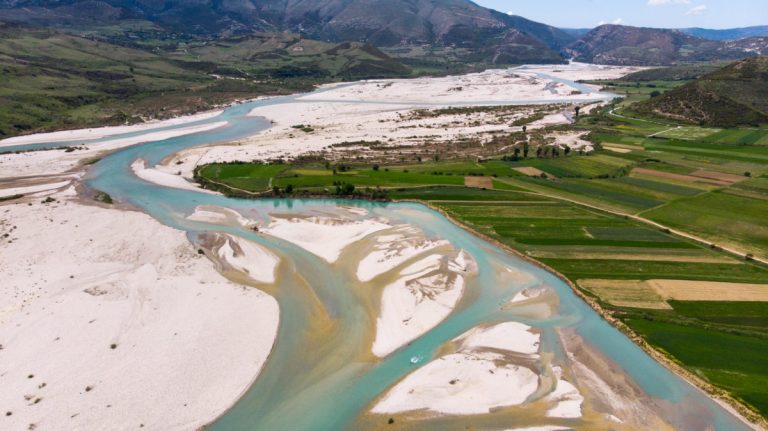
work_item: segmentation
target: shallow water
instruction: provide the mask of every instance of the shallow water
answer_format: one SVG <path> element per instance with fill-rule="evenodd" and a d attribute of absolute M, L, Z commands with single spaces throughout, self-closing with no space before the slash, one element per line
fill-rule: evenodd
<path fill-rule="evenodd" d="M 91 187 L 109 193 L 114 199 L 135 205 L 164 224 L 187 232 L 193 243 L 201 233 L 226 231 L 266 246 L 282 258 L 277 285 L 266 290 L 277 298 L 282 314 L 275 347 L 259 378 L 234 406 L 210 426 L 217 430 L 325 430 L 358 429 L 373 401 L 404 376 L 433 359 L 444 344 L 477 325 L 516 320 L 541 329 L 544 334 L 542 349 L 563 357 L 561 342 L 555 332 L 572 330 L 613 363 L 647 394 L 664 406 L 668 421 L 677 429 L 704 429 L 706 425 L 719 430 L 747 429 L 738 419 L 648 356 L 577 297 L 566 284 L 551 273 L 511 255 L 455 226 L 440 214 L 421 205 L 409 203 L 380 204 L 331 200 L 244 200 L 156 186 L 134 177 L 129 165 L 139 157 L 152 165 L 185 148 L 239 139 L 270 127 L 267 120 L 245 116 L 253 107 L 294 101 L 294 95 L 233 106 L 215 118 L 168 128 L 173 128 L 226 120 L 230 125 L 206 132 L 130 147 L 109 155 L 90 168 L 86 181 Z M 407 223 L 420 229 L 429 237 L 447 239 L 457 249 L 464 249 L 476 260 L 480 274 L 468 280 L 465 297 L 455 312 L 434 329 L 380 361 L 370 354 L 371 330 L 375 327 L 376 315 L 370 300 L 377 286 L 363 286 L 355 280 L 353 268 L 360 256 L 344 255 L 333 265 L 290 243 L 232 226 L 227 227 L 185 220 L 199 204 L 229 207 L 250 218 L 267 220 L 274 211 L 283 214 L 340 213 L 339 204 L 368 208 L 371 217 L 383 217 L 394 223 Z M 523 289 L 544 285 L 557 293 L 557 312 L 549 318 L 530 318 L 521 307 L 502 310 L 500 306 Z M 418 429 L 446 429 L 454 426 L 463 428 L 467 420 L 458 417 L 452 422 L 425 422 Z M 514 268 L 533 277 L 528 283 L 511 280 L 497 269 L 504 267 Z M 589 428 L 589 423 L 575 420 L 569 426 Z M 504 104 L 531 104 L 531 100 L 508 101 Z M 523 425 L 511 419 L 505 426 Z M 421 358 L 415 365 L 411 358 Z"/>

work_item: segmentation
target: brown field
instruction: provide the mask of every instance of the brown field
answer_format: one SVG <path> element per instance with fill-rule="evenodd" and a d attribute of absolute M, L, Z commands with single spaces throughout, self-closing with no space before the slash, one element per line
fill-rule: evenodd
<path fill-rule="evenodd" d="M 580 287 L 595 294 L 612 305 L 635 308 L 662 309 L 670 309 L 667 300 L 694 301 L 715 301 L 738 302 L 747 301 L 768 302 L 768 284 L 748 284 L 738 283 L 663 279 L 649 280 L 622 280 L 584 279 L 576 281 Z"/>
<path fill-rule="evenodd" d="M 660 295 L 665 299 L 688 301 L 751 301 L 768 302 L 768 284 L 748 284 L 721 282 L 699 281 L 677 280 L 648 280 L 647 283 Z"/>
<path fill-rule="evenodd" d="M 671 309 L 671 307 L 647 282 L 640 280 L 615 280 L 593 279 L 577 280 L 577 283 L 581 288 L 592 292 L 604 300 L 612 305 L 633 308 L 658 309 Z"/>
<path fill-rule="evenodd" d="M 603 145 L 603 148 L 609 151 L 625 154 L 625 153 L 629 153 L 633 150 L 632 149 L 615 146 L 605 145 Z"/>
<path fill-rule="evenodd" d="M 465 186 L 468 187 L 476 188 L 493 189 L 493 183 L 492 178 L 488 177 L 468 176 L 464 178 Z"/>
<path fill-rule="evenodd" d="M 690 174 L 691 176 L 708 179 L 725 182 L 731 184 L 747 179 L 744 176 L 725 173 L 702 170 L 700 169 Z"/>
<path fill-rule="evenodd" d="M 686 183 L 700 183 L 718 186 L 726 186 L 731 184 L 734 182 L 716 179 L 690 175 L 677 174 L 666 172 L 643 168 L 634 168 L 632 173 L 640 174 L 683 182 Z"/>
<path fill-rule="evenodd" d="M 545 172 L 542 171 L 534 167 L 517 167 L 512 169 L 516 171 L 528 176 L 539 176 Z M 550 177 L 552 175 L 546 174 Z"/>

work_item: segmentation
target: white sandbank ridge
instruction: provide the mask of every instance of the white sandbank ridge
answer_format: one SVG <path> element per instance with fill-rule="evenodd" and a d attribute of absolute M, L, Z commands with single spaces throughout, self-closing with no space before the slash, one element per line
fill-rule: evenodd
<path fill-rule="evenodd" d="M 462 250 L 453 260 L 453 266 L 450 265 L 448 256 L 437 254 L 430 255 L 402 270 L 399 279 L 385 287 L 381 299 L 380 315 L 377 320 L 376 335 L 371 351 L 377 356 L 384 357 L 435 327 L 451 313 L 463 294 L 465 286 L 464 276 L 470 266 L 467 262 L 473 260 Z"/>
<path fill-rule="evenodd" d="M 393 269 L 416 256 L 444 245 L 448 245 L 449 241 L 441 240 L 430 241 L 419 235 L 419 231 L 409 226 L 397 226 L 391 234 L 378 236 L 371 252 L 360 260 L 356 274 L 360 281 L 367 282 Z"/>
<path fill-rule="evenodd" d="M 251 241 L 228 234 L 218 234 L 221 238 L 221 243 L 214 251 L 217 255 L 219 259 L 236 270 L 246 274 L 251 281 L 258 283 L 273 284 L 276 280 L 276 270 L 280 260 L 277 256 L 264 247 Z"/>
<path fill-rule="evenodd" d="M 216 117 L 223 113 L 223 109 L 191 115 L 160 121 L 152 121 L 139 124 L 123 126 L 114 126 L 94 128 L 71 130 L 44 133 L 8 138 L 0 141 L 0 147 L 30 144 L 45 143 L 51 143 L 97 139 L 123 134 L 132 133 L 179 125 L 204 120 Z"/>
<path fill-rule="evenodd" d="M 399 413 L 424 409 L 438 413 L 462 415 L 488 413 L 492 408 L 523 404 L 538 388 L 539 376 L 527 367 L 506 362 L 504 355 L 487 349 L 496 349 L 524 355 L 538 352 L 539 335 L 531 332 L 529 326 L 519 323 L 508 322 L 492 327 L 472 330 L 453 340 L 463 346 L 459 351 L 436 359 L 407 376 L 384 396 L 371 410 L 375 413 Z M 508 350 L 509 347 L 522 347 L 522 351 Z M 516 337 L 524 341 L 509 342 Z"/>
<path fill-rule="evenodd" d="M 546 414 L 548 417 L 559 418 L 578 418 L 582 416 L 582 412 L 581 408 L 584 398 L 576 387 L 568 381 L 564 380 L 562 376 L 563 372 L 560 367 L 552 367 L 557 379 L 556 386 L 553 392 L 551 392 L 545 399 L 558 403 L 554 407 L 548 410 Z"/>
<path fill-rule="evenodd" d="M 496 365 L 504 356 L 495 353 L 482 352 L 471 354 L 457 353 L 444 356 L 433 361 L 412 373 L 387 394 L 372 410 L 373 414 L 398 413 L 425 409 L 439 413 L 460 415 L 481 414 L 488 413 L 492 408 L 522 404 L 538 388 L 538 375 L 528 368 L 516 365 Z M 491 374 L 488 370 L 495 370 Z"/>
<path fill-rule="evenodd" d="M 488 348 L 508 351 L 520 353 L 532 356 L 537 356 L 539 351 L 540 337 L 539 335 L 530 331 L 532 327 L 518 322 L 506 322 L 486 328 L 474 328 L 455 340 L 461 343 L 462 347 L 467 349 L 480 348 Z"/>
<path fill-rule="evenodd" d="M 278 329 L 279 309 L 276 300 L 254 288 L 243 288 L 222 278 L 209 261 L 195 251 L 182 232 L 164 226 L 143 213 L 81 205 L 69 199 L 67 192 L 54 195 L 58 202 L 0 205 L 0 227 L 7 232 L 14 225 L 10 240 L 1 240 L 0 261 L 14 264 L 0 266 L 3 288 L 0 292 L 0 386 L 0 406 L 13 414 L 2 417 L 3 429 L 27 429 L 31 423 L 39 429 L 133 429 L 196 430 L 225 411 L 251 385 L 269 355 Z"/>
<path fill-rule="evenodd" d="M 508 303 L 513 304 L 528 301 L 536 298 L 540 296 L 545 292 L 545 288 L 526 288 L 517 293 Z"/>
<path fill-rule="evenodd" d="M 201 188 L 198 184 L 189 182 L 181 176 L 161 171 L 155 168 L 148 168 L 145 160 L 138 159 L 132 163 L 131 168 L 135 175 L 148 182 L 165 187 L 194 191 L 209 194 L 217 194 L 219 193 Z"/>
<path fill-rule="evenodd" d="M 84 149 L 68 152 L 63 149 L 5 154 L 0 155 L 0 177 L 37 176 L 58 174 L 83 168 L 84 162 L 102 156 L 107 152 L 126 147 L 143 143 L 164 140 L 191 134 L 203 132 L 225 126 L 229 123 L 225 121 L 186 127 L 163 131 L 152 132 L 138 136 L 101 141 L 85 145 Z"/>
<path fill-rule="evenodd" d="M 336 262 L 344 248 L 360 240 L 373 233 L 389 228 L 391 225 L 372 219 L 358 221 L 326 217 L 314 216 L 306 218 L 293 218 L 273 217 L 269 225 L 262 229 L 263 233 L 288 241 L 320 257 L 330 263 Z"/>
<path fill-rule="evenodd" d="M 527 70 L 492 70 L 481 73 L 437 78 L 422 78 L 403 80 L 379 80 L 365 81 L 352 86 L 326 86 L 323 92 L 299 97 L 300 103 L 281 103 L 254 108 L 248 115 L 268 118 L 273 123 L 271 128 L 237 143 L 182 151 L 170 163 L 181 171 L 183 176 L 191 178 L 195 165 L 218 162 L 264 160 L 279 157 L 289 158 L 314 151 L 345 152 L 352 148 L 331 148 L 335 144 L 362 141 L 378 141 L 386 144 L 419 146 L 426 141 L 452 141 L 470 138 L 482 141 L 490 139 L 494 133 L 511 133 L 522 128 L 509 125 L 513 120 L 533 114 L 533 109 L 523 109 L 506 123 L 495 124 L 496 114 L 490 113 L 443 115 L 432 118 L 409 118 L 409 113 L 415 109 L 475 105 L 527 104 L 534 102 L 557 102 L 584 103 L 597 97 L 596 90 L 591 93 L 574 94 L 575 89 L 562 84 L 552 85 L 554 81 L 533 76 L 537 71 L 568 79 L 617 78 L 640 68 L 574 65 L 532 67 Z M 563 124 L 571 122 L 566 116 L 556 113 L 527 126 L 531 130 L 553 124 Z M 300 124 L 311 125 L 314 131 L 308 134 L 291 126 Z"/>
<path fill-rule="evenodd" d="M 54 190 L 70 185 L 72 181 L 68 180 L 69 181 L 61 181 L 53 183 L 40 184 L 32 186 L 20 187 L 16 187 L 4 189 L 0 189 L 0 198 L 12 196 L 21 194 L 22 195 Z"/>
<path fill-rule="evenodd" d="M 216 224 L 234 224 L 251 229 L 259 226 L 259 223 L 255 221 L 243 216 L 238 212 L 229 208 L 209 205 L 200 205 L 195 208 L 194 213 L 186 217 L 187 220 L 194 221 Z"/>

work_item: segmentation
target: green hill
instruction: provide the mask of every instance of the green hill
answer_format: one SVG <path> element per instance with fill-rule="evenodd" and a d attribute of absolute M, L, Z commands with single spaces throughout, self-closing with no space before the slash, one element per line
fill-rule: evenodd
<path fill-rule="evenodd" d="M 173 116 L 209 109 L 218 104 L 259 96 L 310 90 L 316 83 L 352 79 L 410 76 L 410 69 L 372 46 L 361 43 L 336 44 L 307 40 L 289 33 L 263 33 L 240 38 L 211 41 L 188 41 L 171 45 L 164 41 L 154 49 L 137 49 L 43 29 L 0 23 L 0 138 L 50 129 L 74 128 L 108 124 L 120 124 Z"/>
<path fill-rule="evenodd" d="M 768 57 L 754 57 L 734 63 L 662 95 L 632 106 L 632 110 L 644 114 L 649 114 L 686 122 L 723 127 L 729 127 L 741 125 L 759 125 L 768 123 Z"/>

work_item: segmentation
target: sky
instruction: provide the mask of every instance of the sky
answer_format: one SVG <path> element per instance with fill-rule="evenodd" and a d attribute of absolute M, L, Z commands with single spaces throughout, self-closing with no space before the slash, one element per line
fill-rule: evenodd
<path fill-rule="evenodd" d="M 474 0 L 477 4 L 504 12 L 522 16 L 529 19 L 564 28 L 591 28 L 601 24 L 612 23 L 636 26 L 671 28 L 699 27 L 720 29 L 761 25 L 768 25 L 768 0 Z"/>

